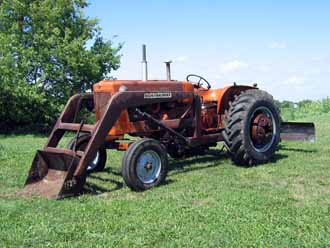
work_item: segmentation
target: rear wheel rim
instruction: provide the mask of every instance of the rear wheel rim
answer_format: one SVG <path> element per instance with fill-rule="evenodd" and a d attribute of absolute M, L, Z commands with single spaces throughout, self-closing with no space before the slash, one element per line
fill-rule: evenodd
<path fill-rule="evenodd" d="M 272 112 L 269 108 L 263 106 L 255 109 L 252 114 L 250 120 L 250 142 L 254 149 L 258 152 L 265 152 L 269 150 L 273 145 L 276 138 L 276 124 L 274 116 Z"/>
<path fill-rule="evenodd" d="M 136 173 L 138 178 L 142 183 L 146 184 L 150 184 L 156 181 L 159 177 L 161 170 L 161 159 L 158 153 L 152 150 L 148 150 L 146 151 L 145 151 L 138 157 L 136 167 Z"/>

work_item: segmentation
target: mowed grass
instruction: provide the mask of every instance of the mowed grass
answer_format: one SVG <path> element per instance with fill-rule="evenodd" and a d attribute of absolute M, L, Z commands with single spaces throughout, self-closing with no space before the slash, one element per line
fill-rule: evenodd
<path fill-rule="evenodd" d="M 213 151 L 209 155 L 194 157 L 186 160 L 172 161 L 166 184 L 142 193 L 131 192 L 124 184 L 120 172 L 122 152 L 109 151 L 107 165 L 104 172 L 91 175 L 87 181 L 83 196 L 56 201 L 34 198 L 21 198 L 14 195 L 23 185 L 36 149 L 41 148 L 46 141 L 46 137 L 29 135 L 19 136 L 0 136 L 0 247 L 193 247 L 328 247 L 330 242 L 330 113 L 303 119 L 316 122 L 317 138 L 316 143 L 282 142 L 280 150 L 271 163 L 251 168 L 234 167 L 224 153 Z"/>

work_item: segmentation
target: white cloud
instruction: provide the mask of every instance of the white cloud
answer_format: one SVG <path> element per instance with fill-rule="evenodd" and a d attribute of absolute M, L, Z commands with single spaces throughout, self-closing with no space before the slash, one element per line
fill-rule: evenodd
<path fill-rule="evenodd" d="M 302 77 L 294 76 L 293 76 L 289 78 L 284 81 L 283 83 L 287 85 L 297 86 L 304 85 L 306 81 L 306 79 Z"/>
<path fill-rule="evenodd" d="M 258 65 L 257 67 L 256 65 L 256 70 L 260 71 L 261 72 L 266 73 L 271 71 L 271 66 L 267 65 Z"/>
<path fill-rule="evenodd" d="M 175 58 L 174 61 L 175 62 L 183 62 L 187 60 L 189 58 L 186 56 L 179 56 Z"/>
<path fill-rule="evenodd" d="M 312 57 L 311 60 L 315 62 L 320 62 L 324 60 L 325 58 L 322 56 L 314 56 L 316 57 Z"/>
<path fill-rule="evenodd" d="M 274 41 L 272 42 L 267 46 L 271 49 L 283 49 L 287 48 L 287 44 L 284 42 Z"/>
<path fill-rule="evenodd" d="M 246 62 L 237 60 L 232 60 L 234 61 L 229 61 L 220 65 L 220 69 L 222 73 L 225 73 L 237 71 L 248 67 L 249 66 Z"/>
<path fill-rule="evenodd" d="M 308 68 L 305 72 L 305 75 L 310 76 L 317 76 L 321 74 L 322 73 L 322 69 L 318 67 L 310 67 L 312 68 Z"/>

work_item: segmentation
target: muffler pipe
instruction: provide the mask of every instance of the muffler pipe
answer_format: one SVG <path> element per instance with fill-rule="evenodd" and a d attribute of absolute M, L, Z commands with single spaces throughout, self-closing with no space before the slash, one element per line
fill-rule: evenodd
<path fill-rule="evenodd" d="M 173 61 L 169 60 L 164 62 L 166 66 L 166 72 L 167 80 L 170 81 L 171 81 L 171 66 L 170 65 L 172 62 Z"/>
<path fill-rule="evenodd" d="M 142 81 L 147 81 L 148 79 L 147 61 L 146 58 L 146 46 L 144 43 L 142 46 L 142 63 L 141 61 L 142 67 Z"/>

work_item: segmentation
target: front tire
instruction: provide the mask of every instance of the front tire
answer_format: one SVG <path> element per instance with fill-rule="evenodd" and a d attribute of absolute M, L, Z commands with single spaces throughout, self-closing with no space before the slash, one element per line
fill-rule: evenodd
<path fill-rule="evenodd" d="M 238 165 L 250 166 L 267 162 L 274 154 L 277 149 L 278 144 L 280 140 L 280 120 L 279 111 L 275 104 L 271 95 L 264 91 L 252 89 L 241 93 L 240 95 L 236 96 L 229 109 L 226 116 L 224 136 L 226 145 L 229 151 L 229 154 L 233 162 Z"/>
<path fill-rule="evenodd" d="M 123 157 L 122 166 L 122 172 L 123 178 L 126 184 L 130 188 L 135 191 L 141 191 L 149 189 L 153 187 L 157 186 L 163 182 L 167 174 L 168 160 L 166 151 L 159 141 L 152 139 L 148 138 L 144 138 L 137 141 L 130 145 Z"/>
<path fill-rule="evenodd" d="M 102 145 L 97 152 L 94 158 L 87 168 L 87 173 L 98 172 L 103 171 L 105 167 L 107 159 L 107 157 L 106 148 Z M 89 134 L 80 134 L 77 140 L 76 146 L 76 150 L 84 152 L 91 137 Z M 74 147 L 75 138 L 72 138 L 67 147 L 72 150 Z"/>

